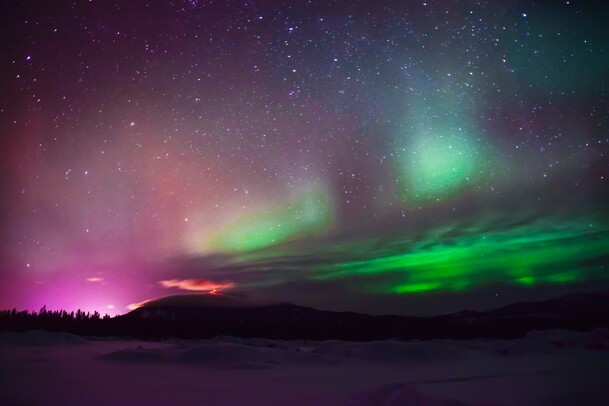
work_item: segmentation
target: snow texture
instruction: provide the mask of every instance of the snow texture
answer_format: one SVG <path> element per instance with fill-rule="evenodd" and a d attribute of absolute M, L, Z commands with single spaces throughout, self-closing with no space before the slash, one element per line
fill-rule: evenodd
<path fill-rule="evenodd" d="M 206 340 L 170 340 L 162 342 L 144 342 L 132 340 L 85 338 L 63 333 L 36 331 L 21 333 L 0 333 L 0 404 L 167 405 L 348 405 L 352 406 L 393 405 L 461 406 L 466 405 L 609 405 L 609 330 L 596 328 L 590 334 L 565 331 L 534 331 L 522 340 L 440 340 L 403 342 L 394 340 L 360 343 L 336 341 L 284 341 L 222 337 Z"/>

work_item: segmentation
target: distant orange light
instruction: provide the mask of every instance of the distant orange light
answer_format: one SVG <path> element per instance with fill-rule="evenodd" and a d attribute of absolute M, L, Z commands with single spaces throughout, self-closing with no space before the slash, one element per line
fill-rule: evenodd
<path fill-rule="evenodd" d="M 230 289 L 235 287 L 236 285 L 234 282 L 228 281 L 218 283 L 210 280 L 202 279 L 173 279 L 169 280 L 165 280 L 159 281 L 159 284 L 167 288 L 176 288 L 184 290 L 206 292 L 210 293 L 219 289 Z"/>

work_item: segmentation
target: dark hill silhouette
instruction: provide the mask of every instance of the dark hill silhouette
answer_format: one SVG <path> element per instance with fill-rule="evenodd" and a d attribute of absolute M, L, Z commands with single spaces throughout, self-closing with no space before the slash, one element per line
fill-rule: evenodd
<path fill-rule="evenodd" d="M 573 294 L 553 299 L 537 302 L 523 302 L 511 304 L 485 313 L 490 316 L 531 316 L 535 315 L 542 316 L 573 317 L 585 317 L 596 314 L 600 315 L 605 314 L 609 314 L 609 291 L 601 291 L 590 293 L 581 293 Z"/>
<path fill-rule="evenodd" d="M 231 335 L 245 337 L 260 337 L 284 339 L 328 339 L 371 340 L 392 338 L 407 339 L 453 338 L 457 339 L 474 338 L 512 338 L 525 336 L 528 331 L 547 329 L 568 329 L 586 331 L 596 327 L 609 326 L 609 292 L 593 292 L 575 294 L 545 301 L 517 303 L 486 312 L 468 311 L 433 317 L 375 316 L 352 312 L 336 312 L 319 310 L 287 303 L 260 303 L 223 295 L 187 295 L 168 297 L 152 301 L 120 318 L 149 325 L 165 324 L 173 326 L 175 335 L 194 337 L 206 337 L 216 335 Z"/>
<path fill-rule="evenodd" d="M 52 331 L 65 331 L 79 334 L 101 336 L 122 336 L 154 340 L 171 337 L 188 338 L 207 338 L 220 335 L 243 337 L 259 337 L 273 339 L 339 339 L 356 341 L 390 339 L 423 339 L 446 338 L 459 339 L 482 338 L 513 338 L 524 337 L 530 330 L 562 329 L 589 331 L 596 327 L 609 327 L 609 292 L 593 292 L 575 294 L 545 301 L 517 303 L 486 312 L 467 311 L 432 317 L 376 316 L 352 312 L 336 312 L 319 310 L 287 303 L 256 302 L 243 298 L 226 295 L 196 294 L 171 296 L 149 301 L 130 313 L 112 318 L 81 313 L 51 312 L 43 311 L 36 313 L 9 311 L 0 311 L 0 330 L 22 331 L 32 329 L 42 329 Z"/>

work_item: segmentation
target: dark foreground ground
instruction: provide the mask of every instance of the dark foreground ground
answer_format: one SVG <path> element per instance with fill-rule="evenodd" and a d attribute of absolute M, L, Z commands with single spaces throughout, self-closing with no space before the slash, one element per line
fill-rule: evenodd
<path fill-rule="evenodd" d="M 530 333 L 526 338 L 510 340 L 452 340 L 402 341 L 389 340 L 368 342 L 248 339 L 226 337 L 192 340 L 170 340 L 159 342 L 104 338 L 91 339 L 60 332 L 52 333 L 37 331 L 0 333 L 0 405 L 350 405 L 566 405 L 609 405 L 609 331 L 603 328 L 586 333 L 556 330 Z"/>

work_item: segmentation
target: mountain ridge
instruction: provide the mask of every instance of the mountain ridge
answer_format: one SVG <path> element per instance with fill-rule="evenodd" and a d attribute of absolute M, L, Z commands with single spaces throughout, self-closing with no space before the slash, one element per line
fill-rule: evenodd
<path fill-rule="evenodd" d="M 604 291 L 573 294 L 537 302 L 519 302 L 489 311 L 477 311 L 469 310 L 450 314 L 427 317 L 388 315 L 378 316 L 354 312 L 338 312 L 311 308 L 283 302 L 252 302 L 244 298 L 226 297 L 222 295 L 183 295 L 171 296 L 147 302 L 141 307 L 117 318 L 140 326 L 151 335 L 194 337 L 209 337 L 217 335 L 230 335 L 242 337 L 258 337 L 284 339 L 342 339 L 358 341 L 394 338 L 398 339 L 471 338 L 511 338 L 524 337 L 530 330 L 564 329 L 588 331 L 596 327 L 609 327 L 609 294 Z M 197 305 L 185 305 L 194 301 Z"/>

